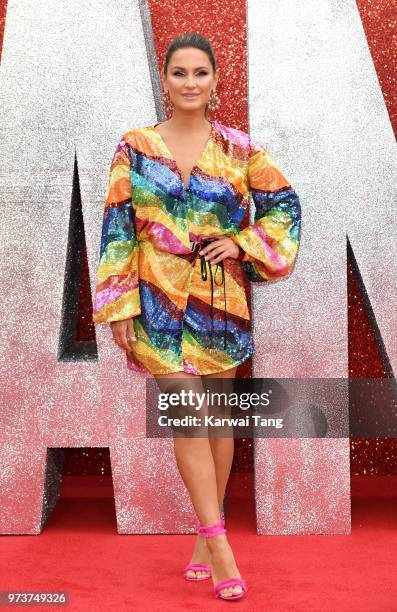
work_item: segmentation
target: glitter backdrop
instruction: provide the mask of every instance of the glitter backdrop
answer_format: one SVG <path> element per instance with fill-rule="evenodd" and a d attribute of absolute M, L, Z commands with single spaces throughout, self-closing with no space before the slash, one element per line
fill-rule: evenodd
<path fill-rule="evenodd" d="M 111 7 L 103 0 L 93 13 L 91 3 L 53 3 L 50 16 L 45 4 L 32 0 L 23 8 L 14 0 L 0 0 L 1 103 L 1 157 L 8 162 L 0 183 L 5 223 L 2 229 L 2 350 L 0 357 L 3 372 L 1 478 L 1 514 L 4 533 L 38 533 L 58 494 L 59 460 L 46 447 L 110 447 L 119 533 L 188 532 L 193 521 L 190 503 L 176 473 L 169 444 L 153 446 L 141 437 L 144 427 L 137 409 L 144 400 L 144 384 L 126 374 L 125 361 L 111 342 L 109 329 L 93 329 L 91 322 L 91 296 L 99 242 L 99 225 L 108 167 L 116 139 L 126 127 L 153 122 L 159 114 L 159 85 L 152 49 L 161 63 L 168 42 L 183 31 L 198 31 L 211 38 L 221 71 L 219 92 L 221 107 L 214 118 L 246 131 L 263 140 L 304 198 L 303 256 L 294 276 L 267 291 L 253 288 L 253 315 L 258 337 L 256 357 L 239 368 L 237 376 L 306 376 L 320 375 L 387 376 L 395 359 L 395 322 L 391 317 L 395 294 L 395 246 L 387 230 L 392 222 L 394 140 L 389 122 L 396 130 L 396 19 L 389 2 L 308 2 L 296 13 L 296 2 L 240 2 L 136 2 L 124 0 Z M 288 441 L 261 442 L 256 449 L 256 482 L 266 484 L 270 467 L 275 478 L 270 494 L 262 487 L 257 498 L 260 533 L 266 528 L 264 518 L 270 516 L 269 502 L 282 504 L 280 496 L 291 484 L 281 478 L 280 446 L 299 462 L 300 453 L 319 461 L 315 489 L 316 521 L 307 523 L 301 501 L 314 474 L 296 475 L 295 513 L 290 522 L 272 523 L 270 528 L 283 533 L 323 530 L 342 532 L 348 528 L 348 450 L 342 440 Z M 396 441 L 377 440 L 351 442 L 353 473 L 397 473 Z M 375 333 L 351 258 L 347 259 L 349 309 L 343 289 L 342 225 L 347 230 L 390 361 L 378 348 Z M 298 319 L 309 295 L 326 295 L 325 281 L 333 283 L 331 318 L 326 320 L 320 308 Z M 333 467 L 344 483 L 333 508 L 326 504 L 335 491 L 323 468 L 335 453 L 339 458 Z M 243 471 L 252 468 L 252 441 L 238 441 L 234 469 Z M 165 506 L 181 508 L 179 523 L 160 516 L 158 500 L 146 486 L 149 481 Z M 85 473 L 110 471 L 103 449 L 82 468 Z M 341 35 L 334 63 L 321 47 L 327 31 Z M 374 222 L 384 243 L 381 280 L 378 274 L 379 254 L 370 252 Z M 338 218 L 339 201 L 354 209 L 353 193 L 358 196 L 361 226 L 355 217 Z M 66 278 L 72 229 L 78 228 L 79 241 L 74 247 L 80 254 Z M 60 317 L 77 294 L 74 321 Z M 303 325 L 286 337 L 287 315 Z M 327 231 L 319 225 L 312 206 L 320 204 Z M 343 95 L 332 98 L 331 81 L 344 84 Z M 273 319 L 278 300 L 289 304 L 283 315 Z M 341 524 L 330 523 L 328 510 L 340 512 Z M 329 183 L 329 163 L 338 171 L 338 182 Z M 318 82 L 317 77 L 331 97 L 319 98 Z M 357 146 L 352 159 L 350 143 L 367 143 L 368 150 Z M 372 215 L 365 194 L 381 214 Z M 335 128 L 327 116 L 323 108 L 334 112 Z M 74 471 L 72 450 L 65 470 Z M 131 486 L 132 478 L 143 497 L 137 498 Z M 26 430 L 36 446 L 26 447 Z M 268 318 L 277 322 L 266 334 Z M 331 355 L 324 359 L 324 344 L 330 347 Z M 307 266 L 313 276 L 298 275 Z M 298 353 L 299 332 L 305 341 Z M 66 343 L 72 329 L 76 342 Z M 65 45 L 72 30 L 74 44 Z M 317 184 L 313 184 L 314 160 Z M 304 156 L 299 144 L 305 142 Z"/>
<path fill-rule="evenodd" d="M 395 137 L 397 132 L 397 15 L 396 4 L 387 0 L 358 0 L 357 4 L 371 55 Z M 357 378 L 364 377 L 385 377 L 390 373 L 380 354 L 372 323 L 368 318 L 363 297 L 357 284 L 357 277 L 354 273 L 351 257 L 348 268 L 349 361 L 349 376 Z M 397 474 L 397 439 L 364 439 L 351 441 L 351 468 L 352 474 L 382 475 Z"/>
<path fill-rule="evenodd" d="M 220 89 L 222 104 L 215 117 L 242 129 L 248 128 L 247 93 L 245 3 L 238 1 L 223 3 L 185 3 L 184 7 L 174 2 L 157 2 L 153 0 L 149 4 L 152 22 L 154 41 L 160 64 L 170 39 L 181 32 L 196 29 L 211 38 L 221 70 Z M 397 13 L 393 2 L 373 0 L 358 0 L 357 6 L 393 130 L 395 135 L 397 128 L 397 23 Z M 349 377 L 387 377 L 387 369 L 378 348 L 376 337 L 353 271 L 351 250 L 347 253 L 348 319 L 348 343 Z M 397 441 L 393 439 L 376 439 L 362 440 L 352 439 L 350 444 L 351 474 L 361 474 L 384 475 L 397 473 Z M 106 456 L 101 450 L 87 449 L 83 453 L 70 449 L 66 456 L 65 472 L 73 474 L 110 473 L 110 465 Z M 233 470 L 241 472 L 253 470 L 252 440 L 237 439 L 236 443 Z M 82 339 L 92 338 L 94 333 L 91 321 L 91 296 L 87 281 L 82 281 L 84 309 L 79 318 Z M 252 376 L 252 359 L 239 367 L 237 375 L 241 377 Z M 212 28 L 212 21 L 207 25 L 208 14 L 223 26 Z M 225 95 L 227 82 L 233 82 L 233 91 Z M 250 294 L 250 288 L 247 284 L 247 293 Z M 162 27 L 166 21 L 167 28 Z"/>
<path fill-rule="evenodd" d="M 0 532 L 5 533 L 39 533 L 59 491 L 59 466 L 46 449 L 70 447 L 110 447 L 118 533 L 186 533 L 194 530 L 195 514 L 176 466 L 171 440 L 148 440 L 145 436 L 145 377 L 135 380 L 126 370 L 126 357 L 112 341 L 110 326 L 97 326 L 94 345 L 77 346 L 70 338 L 76 326 L 78 282 L 84 277 L 84 242 L 88 253 L 90 283 L 94 284 L 99 249 L 103 201 L 115 141 L 132 123 L 145 124 L 155 121 L 155 108 L 149 71 L 145 61 L 146 47 L 139 6 L 135 1 L 97 2 L 93 12 L 91 3 L 52 2 L 50 6 L 37 0 L 24 4 L 9 0 L 3 41 L 0 92 L 0 156 L 3 161 L 0 188 L 2 206 L 0 284 L 1 329 L 0 354 L 2 381 L 0 447 Z M 134 78 L 125 78 L 134 67 Z"/>

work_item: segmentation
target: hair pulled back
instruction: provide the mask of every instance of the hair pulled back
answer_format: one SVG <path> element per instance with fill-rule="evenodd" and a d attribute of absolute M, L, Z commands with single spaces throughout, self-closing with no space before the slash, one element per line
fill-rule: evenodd
<path fill-rule="evenodd" d="M 198 33 L 193 32 L 183 34 L 173 39 L 167 49 L 165 57 L 164 74 L 166 75 L 168 67 L 172 55 L 177 49 L 192 47 L 201 50 L 207 54 L 212 66 L 214 73 L 216 70 L 216 60 L 210 41 Z"/>

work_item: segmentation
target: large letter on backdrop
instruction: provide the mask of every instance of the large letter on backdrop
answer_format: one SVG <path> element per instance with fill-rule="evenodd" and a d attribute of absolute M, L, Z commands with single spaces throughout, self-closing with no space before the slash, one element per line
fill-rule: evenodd
<path fill-rule="evenodd" d="M 193 530 L 194 516 L 191 503 L 176 467 L 171 439 L 152 440 L 145 437 L 145 377 L 134 378 L 126 367 L 126 355 L 112 342 L 110 326 L 97 326 L 98 362 L 89 356 L 64 359 L 58 347 L 61 334 L 63 300 L 70 287 L 64 285 L 71 211 L 74 160 L 76 155 L 92 286 L 98 259 L 104 197 L 111 159 L 118 139 L 130 126 L 154 123 L 155 106 L 139 3 L 131 0 L 89 3 L 35 0 L 25 4 L 9 0 L 4 39 L 0 96 L 1 116 L 1 200 L 2 204 L 0 280 L 1 286 L 1 344 L 0 517 L 2 533 L 39 533 L 60 492 L 57 454 L 46 451 L 60 447 L 110 447 L 118 533 L 188 532 Z M 165 511 L 178 506 L 178 513 Z"/>
<path fill-rule="evenodd" d="M 348 394 L 341 393 L 336 404 L 338 385 L 334 385 L 334 393 L 325 379 L 348 379 L 346 241 L 349 236 L 391 363 L 396 366 L 396 301 L 395 179 L 396 175 L 395 140 L 355 0 L 307 0 L 301 3 L 290 0 L 248 1 L 249 106 L 250 130 L 256 138 L 265 142 L 282 168 L 290 169 L 288 175 L 300 196 L 303 210 L 302 241 L 295 271 L 291 277 L 281 282 L 253 288 L 253 306 L 256 346 L 253 376 L 308 379 L 305 393 L 303 379 L 299 396 L 302 402 L 324 407 L 329 428 L 326 438 L 314 438 L 311 432 L 313 411 L 307 411 L 306 439 L 256 439 L 255 452 L 257 526 L 259 533 L 346 533 L 350 531 L 350 493 L 349 440 L 347 436 Z M 324 379 L 324 385 L 311 385 L 310 378 Z M 304 436 L 305 423 L 299 423 Z"/>

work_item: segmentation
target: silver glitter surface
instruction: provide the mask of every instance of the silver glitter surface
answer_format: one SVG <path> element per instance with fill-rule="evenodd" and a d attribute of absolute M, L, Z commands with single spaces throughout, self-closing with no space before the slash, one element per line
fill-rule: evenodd
<path fill-rule="evenodd" d="M 347 534 L 351 533 L 350 510 L 349 440 L 343 439 L 307 439 L 302 440 L 290 439 L 257 440 L 255 446 L 255 466 L 257 533 L 262 535 L 319 534 Z"/>
<path fill-rule="evenodd" d="M 302 207 L 302 239 L 294 273 L 280 282 L 252 287 L 255 339 L 254 376 L 285 378 L 348 377 L 346 245 L 346 235 L 350 239 L 391 363 L 396 367 L 397 291 L 395 223 L 391 208 L 396 206 L 396 169 L 395 140 L 355 0 L 309 0 L 297 3 L 292 0 L 263 2 L 248 0 L 249 122 L 251 135 L 266 147 L 299 194 Z M 347 439 L 280 440 L 257 440 L 255 446 L 256 503 L 259 533 L 347 533 L 350 527 L 349 480 L 349 443 Z"/>
<path fill-rule="evenodd" d="M 255 438 L 254 443 L 255 495 L 257 522 L 257 533 L 270 535 L 351 533 L 350 504 L 350 450 L 349 439 L 345 437 L 348 430 L 348 397 L 349 387 L 347 379 L 308 379 L 294 381 L 286 378 L 282 382 L 283 390 L 292 401 L 285 414 L 277 412 L 276 417 L 285 417 L 284 423 L 287 431 L 294 427 L 296 438 L 271 439 Z M 325 435 L 328 437 L 315 439 L 316 435 Z"/>
<path fill-rule="evenodd" d="M 395 232 L 396 180 L 396 151 L 395 140 L 355 0 L 309 0 L 297 3 L 291 0 L 261 2 L 252 0 L 248 2 L 249 121 L 251 135 L 265 145 L 298 193 L 302 207 L 302 239 L 294 272 L 290 277 L 266 286 L 252 286 L 254 327 L 256 331 L 256 350 L 253 364 L 254 376 L 295 377 L 346 377 L 348 372 L 346 247 L 346 234 L 350 240 L 391 361 L 396 371 L 397 344 L 396 271 L 397 264 Z"/>
<path fill-rule="evenodd" d="M 173 457 L 171 440 L 149 442 L 145 437 L 145 377 L 135 378 L 126 368 L 126 355 L 113 343 L 110 326 L 96 327 L 99 361 L 75 362 L 57 361 L 75 153 L 77 160 L 92 291 L 98 261 L 104 197 L 111 158 L 118 139 L 128 128 L 155 122 L 155 110 L 138 1 L 124 0 L 117 2 L 20 2 L 9 0 L 2 55 L 0 146 L 0 194 L 2 206 L 0 277 L 1 289 L 0 367 L 2 372 L 0 450 L 0 532 L 5 533 L 39 533 L 59 491 L 59 473 L 48 464 L 47 448 L 108 446 L 112 449 L 118 528 L 121 533 L 148 532 L 148 524 L 153 532 L 191 532 L 195 517 Z M 180 512 L 174 512 L 177 499 Z"/>

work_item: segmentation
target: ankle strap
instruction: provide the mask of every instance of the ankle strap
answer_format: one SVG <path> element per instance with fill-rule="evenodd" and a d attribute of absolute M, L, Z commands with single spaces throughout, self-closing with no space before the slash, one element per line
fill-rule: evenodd
<path fill-rule="evenodd" d="M 221 511 L 220 514 L 220 519 L 222 523 L 223 521 L 223 527 L 225 524 L 225 516 L 224 511 Z M 196 524 L 196 530 L 198 534 L 199 530 L 199 529 L 201 525 L 199 521 Z"/>
<path fill-rule="evenodd" d="M 198 531 L 199 534 L 205 537 L 210 537 L 223 534 L 226 533 L 226 529 L 224 528 L 224 524 L 222 520 L 218 522 L 211 525 L 207 526 L 200 525 Z"/>

